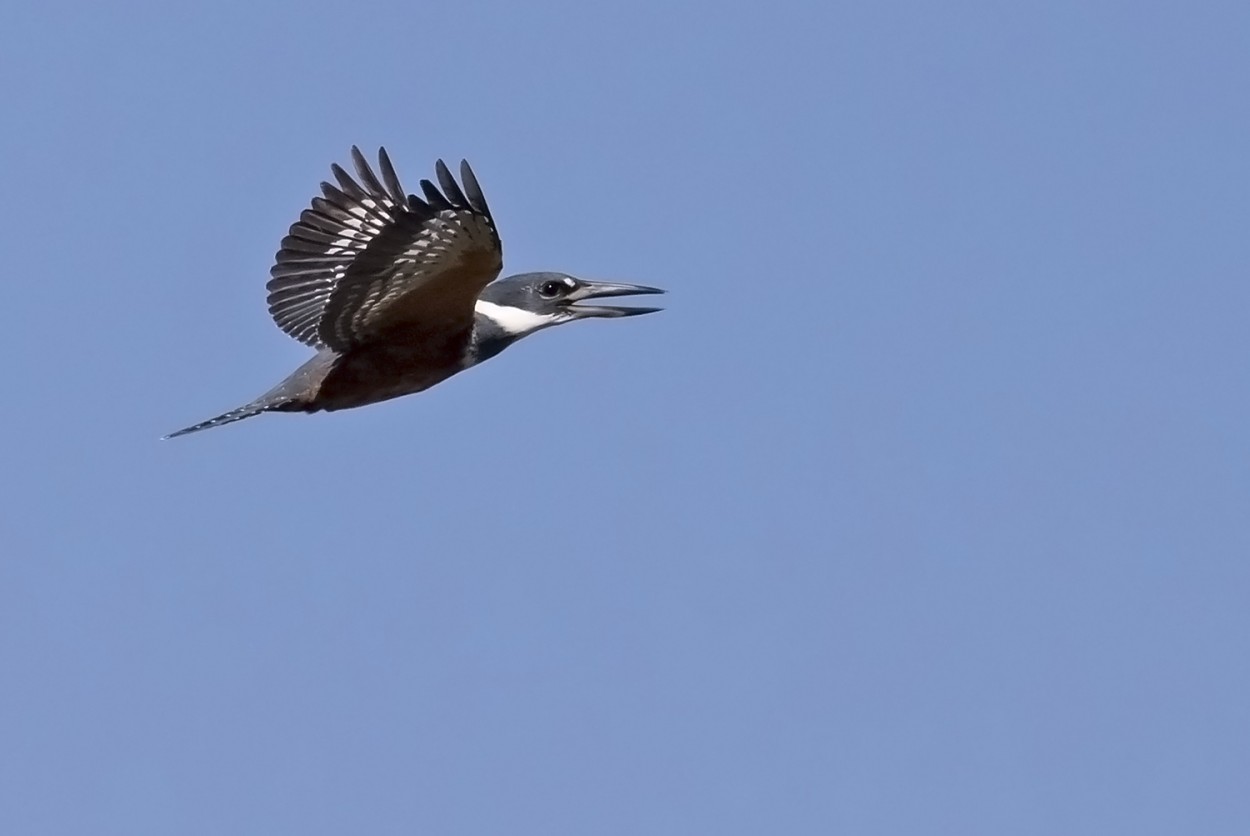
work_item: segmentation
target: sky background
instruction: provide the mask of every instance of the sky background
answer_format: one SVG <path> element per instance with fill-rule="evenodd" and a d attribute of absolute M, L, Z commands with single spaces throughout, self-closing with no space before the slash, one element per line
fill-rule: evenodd
<path fill-rule="evenodd" d="M 0 833 L 111 836 L 322 834 L 1244 834 L 1250 832 L 1250 236 L 1250 7 L 1241 2 L 507 3 L 70 3 L 12 6 L 0 28 L 4 401 L 0 438 Z M 263 288 L 277 243 L 351 144 L 388 147 L 410 191 L 440 157 L 472 160 L 505 240 L 506 272 L 546 269 L 668 287 L 664 314 L 549 330 L 425 394 L 346 413 L 264 417 L 172 442 L 158 437 L 256 397 L 309 356 L 268 320 Z"/>

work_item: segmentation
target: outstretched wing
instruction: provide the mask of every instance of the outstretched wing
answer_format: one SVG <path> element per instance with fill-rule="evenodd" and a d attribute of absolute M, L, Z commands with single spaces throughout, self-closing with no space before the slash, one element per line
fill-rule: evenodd
<path fill-rule="evenodd" d="M 341 351 L 389 332 L 466 327 L 472 322 L 475 301 L 481 290 L 497 277 L 502 267 L 502 245 L 481 189 L 467 162 L 461 162 L 462 189 L 441 159 L 435 167 L 441 190 L 428 180 L 419 182 L 425 199 L 404 193 L 385 149 L 379 149 L 380 181 L 358 149 L 353 146 L 352 157 L 359 183 L 338 165 L 331 166 L 337 184 L 321 183 L 322 197 L 315 197 L 280 245 L 267 287 L 270 314 L 285 333 L 311 346 Z"/>

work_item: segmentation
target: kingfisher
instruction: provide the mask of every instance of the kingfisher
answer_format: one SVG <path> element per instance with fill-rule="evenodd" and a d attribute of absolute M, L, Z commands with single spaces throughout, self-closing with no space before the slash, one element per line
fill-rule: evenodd
<path fill-rule="evenodd" d="M 356 179 L 337 164 L 330 166 L 335 183 L 321 182 L 321 190 L 281 242 L 267 285 L 268 310 L 280 330 L 317 351 L 310 359 L 265 394 L 247 404 L 164 437 L 171 438 L 229 424 L 267 412 L 318 412 L 354 408 L 420 392 L 496 355 L 520 339 L 548 327 L 591 318 L 620 318 L 656 312 L 660 308 L 586 304 L 590 300 L 665 292 L 657 287 L 590 280 L 559 272 L 523 273 L 496 280 L 502 269 L 502 242 L 481 188 L 467 161 L 461 161 L 459 184 L 441 158 L 434 167 L 438 184 L 421 179 L 421 196 L 405 193 L 385 148 L 379 149 L 377 175 L 357 146 L 350 149 Z"/>

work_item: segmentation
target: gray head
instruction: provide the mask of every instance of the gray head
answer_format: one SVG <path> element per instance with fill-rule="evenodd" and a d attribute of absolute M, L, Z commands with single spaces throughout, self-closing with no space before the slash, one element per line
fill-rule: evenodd
<path fill-rule="evenodd" d="M 480 295 L 476 305 L 479 322 L 485 317 L 492 341 L 503 340 L 507 343 L 544 328 L 581 319 L 626 317 L 655 312 L 661 308 L 608 306 L 581 304 L 587 300 L 626 296 L 664 293 L 661 289 L 639 285 L 588 281 L 562 273 L 540 272 L 514 275 L 488 285 Z"/>

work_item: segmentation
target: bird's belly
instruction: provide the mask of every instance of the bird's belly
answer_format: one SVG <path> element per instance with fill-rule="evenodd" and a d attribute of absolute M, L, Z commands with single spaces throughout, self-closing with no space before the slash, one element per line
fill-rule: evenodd
<path fill-rule="evenodd" d="M 314 400 L 309 406 L 314 410 L 330 411 L 357 407 L 422 391 L 445 380 L 462 369 L 463 347 L 454 345 L 430 346 L 408 346 L 381 346 L 361 348 L 339 357 L 321 384 Z"/>

